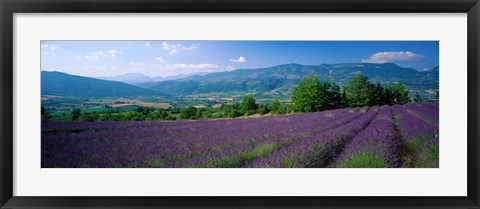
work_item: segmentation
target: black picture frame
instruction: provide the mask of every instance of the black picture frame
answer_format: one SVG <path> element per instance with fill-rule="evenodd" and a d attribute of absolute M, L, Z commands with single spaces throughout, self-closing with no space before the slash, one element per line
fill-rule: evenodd
<path fill-rule="evenodd" d="M 480 7 L 479 0 L 318 0 L 183 0 L 71 0 L 0 0 L 1 22 L 0 62 L 1 66 L 0 102 L 0 136 L 0 202 L 1 208 L 463 208 L 467 209 L 480 208 L 479 197 L 479 130 L 478 122 L 479 114 L 479 92 L 480 85 L 479 62 L 480 58 L 479 33 Z M 468 18 L 468 195 L 464 197 L 313 197 L 25 197 L 13 196 L 13 108 L 13 31 L 13 14 L 18 13 L 157 13 L 155 12 L 174 13 L 200 12 L 225 13 L 256 13 L 260 12 L 271 13 L 289 12 L 300 13 L 468 13 Z"/>

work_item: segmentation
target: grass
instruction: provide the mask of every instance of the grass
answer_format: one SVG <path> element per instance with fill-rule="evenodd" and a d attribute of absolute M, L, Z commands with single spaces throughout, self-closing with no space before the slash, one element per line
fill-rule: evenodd
<path fill-rule="evenodd" d="M 147 163 L 149 167 L 159 167 L 161 162 L 159 159 L 151 159 L 147 161 Z"/>
<path fill-rule="evenodd" d="M 281 146 L 280 144 L 270 143 L 268 144 L 264 144 L 257 147 L 253 150 L 246 151 L 243 155 L 242 157 L 244 162 L 249 161 L 256 158 L 263 157 L 267 156 L 267 155 L 280 148 Z"/>
<path fill-rule="evenodd" d="M 382 156 L 376 155 L 373 153 L 368 152 L 364 152 L 362 153 L 358 153 L 351 156 L 350 156 L 342 161 L 337 167 L 344 168 L 384 168 L 388 167 L 386 163 L 384 158 Z"/>
<path fill-rule="evenodd" d="M 285 146 L 289 145 L 296 141 L 296 139 L 287 137 L 283 139 L 281 143 L 271 143 L 263 144 L 256 146 L 253 150 L 248 150 L 240 154 L 240 156 L 229 156 L 223 157 L 219 159 L 215 159 L 197 167 L 203 167 L 208 168 L 217 167 L 226 168 L 239 167 L 252 160 L 259 158 L 265 157 L 274 152 Z M 250 138 L 247 143 L 254 144 L 259 140 L 255 138 Z M 302 133 L 300 138 L 308 137 L 311 134 L 307 132 Z M 212 147 L 211 152 L 219 152 L 215 150 L 221 150 L 221 147 Z M 267 134 L 263 136 L 266 139 L 276 136 L 273 134 Z M 281 166 L 284 167 L 290 167 L 288 166 Z"/>
<path fill-rule="evenodd" d="M 273 143 L 267 143 L 269 144 L 264 144 L 258 146 L 252 150 L 248 150 L 244 152 L 239 156 L 227 156 L 215 159 L 213 159 L 209 162 L 199 166 L 197 167 L 212 168 L 230 168 L 239 167 L 247 162 L 257 158 L 264 157 L 273 152 L 279 149 L 282 145 Z"/>
<path fill-rule="evenodd" d="M 424 150 L 419 154 L 419 158 L 418 167 L 429 168 L 439 168 L 439 144 L 434 144 Z"/>
<path fill-rule="evenodd" d="M 283 156 L 280 160 L 280 167 L 285 168 L 294 168 L 298 167 L 291 159 L 284 157 Z"/>
<path fill-rule="evenodd" d="M 211 152 L 215 153 L 216 152 L 220 151 L 221 149 L 221 147 L 217 146 L 215 146 L 211 148 Z"/>
<path fill-rule="evenodd" d="M 403 156 L 402 163 L 402 167 L 410 167 L 408 168 L 414 167 L 431 168 L 435 167 L 438 168 L 439 162 L 439 144 L 434 144 L 429 147 L 425 148 L 423 145 L 430 139 L 436 136 L 432 135 L 426 135 L 417 138 L 407 143 L 404 143 L 402 147 L 402 152 Z"/>

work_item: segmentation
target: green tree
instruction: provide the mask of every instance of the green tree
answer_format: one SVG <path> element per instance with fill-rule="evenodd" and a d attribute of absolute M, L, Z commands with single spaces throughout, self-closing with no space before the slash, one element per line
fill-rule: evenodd
<path fill-rule="evenodd" d="M 253 94 L 246 95 L 248 96 L 243 97 L 242 101 L 240 104 L 240 111 L 243 115 L 247 115 L 254 114 L 255 112 L 258 108 L 258 106 L 254 97 Z"/>
<path fill-rule="evenodd" d="M 402 83 L 398 82 L 393 87 L 393 91 L 395 103 L 399 104 L 403 104 L 410 103 L 411 101 L 411 100 L 408 96 L 408 92 L 405 88 Z"/>
<path fill-rule="evenodd" d="M 139 107 L 135 109 L 137 110 L 136 111 L 140 113 L 143 113 L 145 109 L 143 107 Z"/>
<path fill-rule="evenodd" d="M 346 84 L 344 88 L 346 102 L 349 107 L 354 107 L 371 105 L 373 104 L 372 99 L 373 92 L 375 88 L 375 86 L 369 81 L 367 77 L 361 74 L 357 74 L 354 78 L 347 83 Z"/>
<path fill-rule="evenodd" d="M 228 111 L 227 116 L 228 117 L 233 118 L 241 116 L 243 114 L 237 109 L 232 109 Z"/>
<path fill-rule="evenodd" d="M 158 120 L 176 120 L 176 117 L 173 116 L 169 114 L 167 110 L 162 110 L 160 115 L 159 116 Z"/>
<path fill-rule="evenodd" d="M 370 97 L 370 101 L 369 105 L 372 106 L 379 105 L 383 105 L 388 104 L 388 100 L 386 97 L 385 90 L 378 82 L 377 84 L 373 86 L 371 92 Z"/>
<path fill-rule="evenodd" d="M 169 117 L 170 115 L 166 112 L 168 111 L 162 111 L 160 115 L 159 119 L 163 120 L 167 120 Z"/>
<path fill-rule="evenodd" d="M 284 106 L 283 106 L 280 111 L 279 114 L 290 114 L 295 112 L 295 108 L 293 104 L 288 104 Z"/>
<path fill-rule="evenodd" d="M 416 103 L 420 103 L 424 102 L 424 99 L 418 94 L 420 93 L 416 93 L 415 97 L 413 101 Z"/>
<path fill-rule="evenodd" d="M 97 114 L 95 113 L 91 113 L 93 114 L 85 114 L 80 117 L 79 118 L 80 121 L 94 122 L 98 120 L 99 120 L 99 118 Z"/>
<path fill-rule="evenodd" d="M 143 113 L 141 114 L 147 115 L 155 110 L 153 109 L 155 108 L 145 107 L 138 107 L 136 110 L 136 112 Z"/>
<path fill-rule="evenodd" d="M 272 100 L 267 106 L 268 111 L 273 112 L 271 113 L 279 114 L 279 112 L 281 108 L 281 104 L 279 100 L 279 99 L 276 98 Z"/>
<path fill-rule="evenodd" d="M 159 110 L 152 111 L 146 114 L 145 119 L 148 120 L 162 120 L 162 116 L 163 110 L 157 109 Z"/>
<path fill-rule="evenodd" d="M 257 112 L 263 115 L 269 113 L 270 111 L 268 107 L 268 104 L 264 105 L 259 105 L 258 111 Z"/>
<path fill-rule="evenodd" d="M 113 120 L 113 118 L 112 114 L 113 114 L 111 110 L 108 111 L 102 114 L 100 114 L 99 120 L 102 121 L 109 121 Z"/>
<path fill-rule="evenodd" d="M 207 110 L 206 108 L 198 108 L 196 112 L 195 119 L 203 118 L 203 114 L 208 111 Z"/>
<path fill-rule="evenodd" d="M 435 93 L 434 99 L 438 101 L 439 99 L 439 93 L 438 89 Z"/>
<path fill-rule="evenodd" d="M 81 115 L 81 110 L 77 108 L 73 109 L 72 109 L 71 113 L 71 117 L 72 121 L 77 121 Z"/>
<path fill-rule="evenodd" d="M 295 88 L 292 95 L 292 102 L 293 100 L 295 110 L 302 112 L 310 112 L 319 110 L 320 106 L 319 102 L 321 98 L 320 97 L 320 83 L 318 79 L 313 72 L 311 75 L 302 79 L 302 80 Z"/>
<path fill-rule="evenodd" d="M 313 72 L 309 77 L 305 77 L 294 90 L 292 98 L 296 110 L 302 112 L 306 112 L 319 111 L 328 109 L 337 108 L 343 106 L 343 94 L 340 87 L 336 84 L 332 82 L 328 79 L 323 82 L 320 82 Z"/>
<path fill-rule="evenodd" d="M 126 118 L 126 120 L 135 121 L 141 121 L 145 120 L 145 114 L 144 116 L 143 112 L 131 111 L 129 112 L 127 112 L 125 116 Z"/>
<path fill-rule="evenodd" d="M 318 99 L 319 97 L 319 102 L 317 111 L 320 110 L 320 111 L 330 109 L 342 107 L 343 93 L 341 92 L 341 88 L 336 84 L 330 81 L 330 79 L 328 79 L 323 82 L 320 82 L 319 89 L 319 94 Z"/>
<path fill-rule="evenodd" d="M 396 104 L 395 95 L 393 86 L 386 86 L 383 90 L 383 104 L 390 105 Z"/>
<path fill-rule="evenodd" d="M 42 106 L 41 109 L 41 119 L 45 121 L 47 121 L 53 116 L 50 114 L 50 110 Z"/>
<path fill-rule="evenodd" d="M 239 110 L 240 108 L 238 103 L 234 103 L 236 104 L 223 104 L 221 107 L 221 109 L 223 113 L 221 115 L 217 115 L 215 116 L 222 117 L 228 117 L 233 118 L 241 116 L 241 114 Z"/>
<path fill-rule="evenodd" d="M 194 106 L 190 106 L 186 108 L 185 108 L 180 111 L 179 119 L 196 119 L 197 113 L 197 108 L 193 107 Z"/>
<path fill-rule="evenodd" d="M 209 109 L 204 109 L 204 110 L 201 114 L 201 118 L 212 118 L 213 116 L 213 112 L 211 108 L 207 108 Z"/>

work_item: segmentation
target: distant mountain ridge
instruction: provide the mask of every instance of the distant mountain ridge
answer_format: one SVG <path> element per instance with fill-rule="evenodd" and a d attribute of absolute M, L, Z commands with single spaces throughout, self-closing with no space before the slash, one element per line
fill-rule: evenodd
<path fill-rule="evenodd" d="M 147 96 L 158 95 L 159 93 L 154 91 L 115 81 L 108 81 L 92 78 L 74 75 L 53 71 L 41 71 L 41 91 L 42 95 L 74 96 L 77 97 L 109 97 L 132 96 Z"/>
<path fill-rule="evenodd" d="M 343 63 L 341 64 L 305 65 L 297 64 L 287 64 L 264 68 L 250 69 L 240 69 L 229 71 L 190 76 L 166 81 L 149 82 L 132 85 L 115 81 L 107 81 L 99 79 L 70 75 L 63 73 L 42 71 L 42 94 L 85 97 L 144 96 L 160 95 L 173 97 L 207 93 L 211 94 L 241 92 L 255 92 L 259 97 L 268 98 L 290 98 L 293 90 L 302 79 L 314 72 L 321 81 L 328 79 L 342 86 L 357 74 L 361 73 L 369 78 L 372 83 L 378 83 L 382 85 L 392 85 L 399 81 L 405 85 L 412 97 L 417 93 L 423 96 L 431 96 L 439 87 L 439 68 L 435 67 L 429 70 L 419 71 L 409 68 L 404 68 L 392 63 L 377 64 L 373 63 Z"/>
<path fill-rule="evenodd" d="M 157 82 L 162 81 L 165 79 L 162 77 L 150 77 L 144 74 L 140 73 L 125 73 L 127 74 L 116 75 L 118 76 L 104 77 L 98 77 L 98 79 L 112 81 L 116 81 L 125 83 L 130 84 L 140 83 L 149 82 Z"/>
<path fill-rule="evenodd" d="M 178 75 L 162 77 L 162 76 L 151 77 L 141 73 L 129 73 L 108 77 L 99 77 L 97 78 L 103 80 L 116 81 L 123 82 L 125 83 L 134 85 L 144 83 L 152 83 L 156 82 L 172 80 L 181 79 L 196 75 L 204 75 L 209 73 L 203 72 L 198 72 L 200 73 L 184 74 L 178 74 Z"/>
<path fill-rule="evenodd" d="M 241 91 L 250 91 L 263 92 L 270 95 L 281 95 L 288 96 L 296 85 L 300 82 L 302 78 L 314 73 L 318 76 L 320 80 L 324 80 L 328 78 L 340 85 L 344 84 L 357 74 L 361 73 L 369 78 L 371 82 L 383 85 L 391 85 L 397 82 L 401 82 L 409 89 L 411 94 L 418 92 L 422 94 L 426 95 L 428 91 L 438 89 L 439 69 L 436 67 L 430 70 L 421 72 L 410 68 L 404 68 L 392 63 L 385 63 L 381 64 L 371 63 L 353 63 L 333 64 L 311 65 L 302 65 L 294 63 L 265 68 L 251 69 L 240 69 L 232 71 L 221 72 L 198 76 L 193 76 L 177 80 L 157 82 L 155 86 L 151 83 L 145 87 L 160 92 L 173 95 L 180 94 L 188 94 L 218 92 Z M 138 84 L 140 87 L 144 84 Z"/>

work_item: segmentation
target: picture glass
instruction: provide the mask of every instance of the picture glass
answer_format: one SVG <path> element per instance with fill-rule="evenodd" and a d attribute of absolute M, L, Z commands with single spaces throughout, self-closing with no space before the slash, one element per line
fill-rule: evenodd
<path fill-rule="evenodd" d="M 41 168 L 332 168 L 439 168 L 439 41 L 199 41 L 155 40 L 129 41 L 60 41 L 42 40 L 41 48 Z"/>

